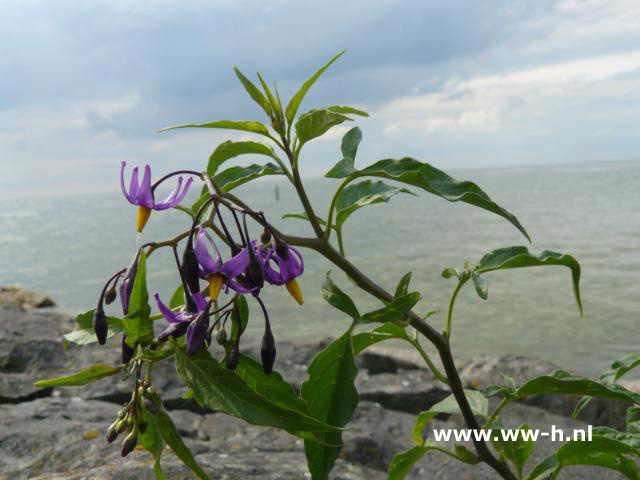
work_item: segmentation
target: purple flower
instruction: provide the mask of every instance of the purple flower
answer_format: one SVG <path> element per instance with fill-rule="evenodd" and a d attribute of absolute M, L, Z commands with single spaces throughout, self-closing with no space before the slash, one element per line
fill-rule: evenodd
<path fill-rule="evenodd" d="M 170 336 L 177 338 L 186 333 L 187 339 L 187 353 L 191 355 L 197 351 L 204 342 L 208 332 L 209 322 L 210 302 L 205 301 L 201 294 L 195 292 L 192 296 L 197 308 L 197 312 L 195 313 L 185 311 L 175 312 L 168 308 L 160 299 L 158 294 L 154 295 L 158 307 L 163 317 L 169 322 L 170 326 L 158 335 L 158 341 L 164 341 Z"/>
<path fill-rule="evenodd" d="M 286 249 L 270 247 L 267 249 L 258 249 L 258 255 L 264 268 L 265 279 L 270 283 L 274 285 L 285 285 L 292 296 L 301 306 L 304 302 L 300 288 L 295 279 L 303 273 L 304 269 L 304 263 L 301 255 L 298 250 L 286 245 Z"/>
<path fill-rule="evenodd" d="M 246 281 L 241 275 L 247 268 L 250 259 L 248 246 L 246 247 L 233 257 L 226 262 L 222 261 L 219 251 L 213 240 L 204 229 L 200 229 L 195 244 L 195 254 L 201 269 L 200 273 L 201 277 L 209 281 L 209 294 L 212 301 L 216 300 L 223 284 L 237 292 L 242 293 L 253 293 L 257 288 L 248 285 Z M 215 258 L 211 256 L 206 244 L 207 241 L 211 244 L 215 252 Z M 253 242 L 251 248 L 255 249 L 255 242 Z"/>
<path fill-rule="evenodd" d="M 189 178 L 186 183 L 184 189 L 182 189 L 183 177 L 179 177 L 176 187 L 163 202 L 156 202 L 154 198 L 154 194 L 151 182 L 151 170 L 148 164 L 145 167 L 144 174 L 141 183 L 138 183 L 138 167 L 134 167 L 132 174 L 128 193 L 125 187 L 124 173 L 126 162 L 122 160 L 120 178 L 122 192 L 129 202 L 139 206 L 137 222 L 137 232 L 142 231 L 149 217 L 152 210 L 163 210 L 177 206 L 185 197 L 193 180 Z"/>

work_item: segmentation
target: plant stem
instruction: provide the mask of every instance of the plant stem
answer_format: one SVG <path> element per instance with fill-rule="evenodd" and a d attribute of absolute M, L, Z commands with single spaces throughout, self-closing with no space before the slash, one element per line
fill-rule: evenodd
<path fill-rule="evenodd" d="M 418 342 L 410 342 L 419 353 L 429 368 L 437 379 L 446 384 L 448 384 L 448 380 L 446 376 L 438 369 L 429 356 L 426 352 Z"/>
<path fill-rule="evenodd" d="M 349 183 L 350 179 L 348 178 L 343 181 L 334 194 L 329 208 L 327 219 L 327 225 L 324 236 L 325 240 L 329 240 L 331 233 L 331 227 L 333 220 L 333 215 L 339 195 L 347 184 Z"/>
<path fill-rule="evenodd" d="M 453 310 L 458 293 L 467 281 L 469 277 L 463 276 L 459 281 L 450 299 L 444 333 L 444 337 L 451 338 L 452 318 Z"/>
<path fill-rule="evenodd" d="M 496 419 L 499 414 L 506 405 L 511 401 L 509 398 L 505 397 L 496 408 L 485 424 L 485 426 L 487 425 L 491 425 Z"/>

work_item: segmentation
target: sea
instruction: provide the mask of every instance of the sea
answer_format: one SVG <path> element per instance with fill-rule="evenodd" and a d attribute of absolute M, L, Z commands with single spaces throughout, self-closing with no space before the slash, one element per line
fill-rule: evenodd
<path fill-rule="evenodd" d="M 531 251 L 552 250 L 574 256 L 582 264 L 581 288 L 585 313 L 581 319 L 573 297 L 570 270 L 559 265 L 488 273 L 489 293 L 487 301 L 480 299 L 470 284 L 461 291 L 454 311 L 452 345 L 456 358 L 466 359 L 479 354 L 514 354 L 552 361 L 565 369 L 594 376 L 607 369 L 611 362 L 628 353 L 640 350 L 640 162 L 592 163 L 450 171 L 456 179 L 475 181 L 500 205 L 516 215 L 532 237 Z M 60 311 L 75 314 L 94 308 L 102 287 L 112 273 L 130 264 L 137 242 L 159 241 L 172 237 L 190 226 L 189 216 L 177 210 L 153 212 L 141 239 L 135 232 L 136 209 L 117 192 L 0 199 L 0 284 L 16 284 L 52 296 Z M 413 272 L 410 289 L 421 293 L 423 298 L 416 308 L 419 313 L 437 310 L 428 320 L 435 328 L 442 329 L 454 281 L 440 276 L 446 267 L 463 268 L 464 261 L 478 262 L 485 253 L 506 246 L 527 245 L 527 240 L 505 219 L 467 204 L 452 203 L 411 187 L 418 196 L 398 194 L 387 203 L 368 206 L 355 212 L 344 226 L 344 245 L 348 259 L 379 284 L 391 291 L 406 272 Z M 265 288 L 262 295 L 268 309 L 276 340 L 314 341 L 345 332 L 351 320 L 323 300 L 320 287 L 327 272 L 341 289 L 351 295 L 361 312 L 380 308 L 380 304 L 354 286 L 338 268 L 313 251 L 302 251 L 306 269 L 299 280 L 306 303 L 299 307 L 282 286 Z M 235 193 L 254 209 L 263 211 L 271 223 L 291 234 L 310 235 L 312 230 L 303 220 L 282 218 L 283 214 L 303 211 L 292 188 L 282 180 L 265 179 L 238 188 Z M 147 266 L 149 290 L 168 302 L 179 281 L 171 249 L 160 249 L 152 255 Z M 319 216 L 325 217 L 337 180 L 312 178 L 306 180 L 307 190 Z M 252 300 L 248 334 L 258 340 L 264 328 L 262 313 Z M 119 315 L 116 301 L 108 313 Z M 435 351 L 424 341 L 427 352 Z"/>

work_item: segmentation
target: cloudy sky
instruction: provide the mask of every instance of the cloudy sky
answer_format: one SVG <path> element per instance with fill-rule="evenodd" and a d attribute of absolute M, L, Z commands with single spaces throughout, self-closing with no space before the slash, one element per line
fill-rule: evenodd
<path fill-rule="evenodd" d="M 302 110 L 337 104 L 364 108 L 372 118 L 357 121 L 365 134 L 358 161 L 363 164 L 382 158 L 412 156 L 446 169 L 591 161 L 640 159 L 640 1 L 614 0 L 357 1 L 291 2 L 164 0 L 150 1 L 0 0 L 0 196 L 103 190 L 115 188 L 120 159 L 164 171 L 180 166 L 202 170 L 212 149 L 221 141 L 240 138 L 229 131 L 182 130 L 157 134 L 156 130 L 166 125 L 222 119 L 262 120 L 261 111 L 244 93 L 231 69 L 234 64 L 250 77 L 258 70 L 270 81 L 277 80 L 281 94 L 287 98 L 315 70 L 343 48 L 348 51 L 315 86 L 302 105 Z M 305 175 L 321 175 L 339 159 L 339 139 L 348 127 L 338 127 L 325 138 L 309 144 L 303 159 Z"/>

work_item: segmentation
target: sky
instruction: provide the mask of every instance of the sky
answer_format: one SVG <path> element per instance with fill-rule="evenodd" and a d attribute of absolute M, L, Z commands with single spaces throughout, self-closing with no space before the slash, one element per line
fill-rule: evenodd
<path fill-rule="evenodd" d="M 372 116 L 333 128 L 325 137 L 310 142 L 302 152 L 301 165 L 303 175 L 321 176 L 340 159 L 340 139 L 352 125 L 360 126 L 364 136 L 356 164 L 362 166 L 383 158 L 415 157 L 445 170 L 591 161 L 638 160 L 640 149 L 640 1 L 612 0 L 354 1 L 303 2 L 120 0 L 90 1 L 0 0 L 0 197 L 112 190 L 118 186 L 120 160 L 137 165 L 150 164 L 155 173 L 180 168 L 204 169 L 210 153 L 220 141 L 255 138 L 226 130 L 193 129 L 156 133 L 165 125 L 226 119 L 266 121 L 261 110 L 245 93 L 232 70 L 235 64 L 252 80 L 257 70 L 287 98 L 326 61 L 345 48 L 347 52 L 319 80 L 303 102 L 300 111 L 332 105 L 349 105 L 366 110 Z"/>

